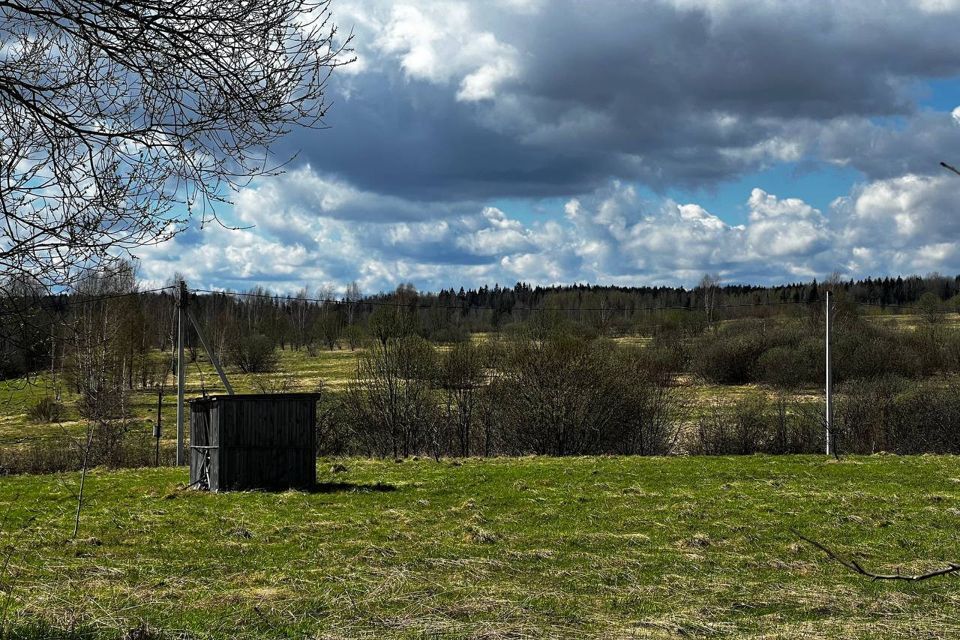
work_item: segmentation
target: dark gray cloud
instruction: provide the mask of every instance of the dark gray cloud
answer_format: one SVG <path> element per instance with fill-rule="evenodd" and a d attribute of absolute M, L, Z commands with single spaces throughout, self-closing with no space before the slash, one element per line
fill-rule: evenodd
<path fill-rule="evenodd" d="M 880 123 L 862 119 L 836 121 L 810 134 L 816 139 L 817 155 L 825 160 L 839 164 L 853 166 L 872 179 L 883 179 L 912 173 L 921 174 L 942 173 L 939 161 L 960 162 L 960 129 L 952 118 L 942 113 L 924 112 L 902 121 Z"/>
<path fill-rule="evenodd" d="M 366 20 L 357 26 L 356 45 L 365 69 L 333 80 L 334 93 L 343 93 L 329 117 L 333 129 L 288 139 L 282 155 L 296 146 L 316 169 L 341 176 L 363 189 L 415 199 L 458 200 L 513 196 L 546 196 L 583 193 L 614 177 L 640 181 L 655 188 L 707 186 L 784 160 L 795 160 L 818 151 L 807 143 L 820 127 L 833 132 L 837 121 L 869 124 L 869 118 L 896 116 L 914 118 L 917 81 L 960 74 L 960 12 L 942 4 L 911 2 L 632 2 L 552 0 L 526 12 L 473 4 L 371 1 L 346 5 L 342 20 Z M 832 155 L 850 155 L 853 164 L 870 172 L 877 159 L 861 141 L 830 132 Z M 471 76 L 490 91 L 467 91 Z M 914 146 L 936 141 L 920 135 Z"/>

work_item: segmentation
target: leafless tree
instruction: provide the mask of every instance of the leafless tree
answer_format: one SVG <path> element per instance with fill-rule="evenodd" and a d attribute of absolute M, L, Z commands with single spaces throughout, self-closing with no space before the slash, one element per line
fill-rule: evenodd
<path fill-rule="evenodd" d="M 79 295 L 93 302 L 86 304 L 80 304 L 64 325 L 65 345 L 68 351 L 68 376 L 79 395 L 78 410 L 87 423 L 83 436 L 73 438 L 80 455 L 81 472 L 74 523 L 73 538 L 78 534 L 84 498 L 86 475 L 94 456 L 98 430 L 102 441 L 109 439 L 110 431 L 116 427 L 122 430 L 126 427 L 127 408 L 125 382 L 125 351 L 122 344 L 122 331 L 125 326 L 122 299 L 99 300 L 105 295 L 134 292 L 136 288 L 135 272 L 131 266 L 126 265 L 117 272 L 87 275 L 78 285 Z"/>
<path fill-rule="evenodd" d="M 47 287 L 71 285 L 82 271 L 117 260 L 137 247 L 163 241 L 181 231 L 192 217 L 206 223 L 216 219 L 217 206 L 252 177 L 272 173 L 282 164 L 269 158 L 269 147 L 295 125 L 321 126 L 327 109 L 326 84 L 333 69 L 347 62 L 349 38 L 339 38 L 326 0 L 139 0 L 119 3 L 103 0 L 0 0 L 0 202 L 5 220 L 0 235 L 0 269 L 6 274 L 27 274 Z"/>
<path fill-rule="evenodd" d="M 436 417 L 436 406 L 429 384 L 434 379 L 435 353 L 432 346 L 416 335 L 372 342 L 367 350 L 359 356 L 355 381 L 347 388 L 346 401 L 357 429 L 356 437 L 366 443 L 367 451 L 381 455 L 391 453 L 395 458 L 408 456 L 426 448 L 436 451 L 435 443 L 430 442 Z"/>
<path fill-rule="evenodd" d="M 471 443 L 474 435 L 473 428 L 478 421 L 478 398 L 480 387 L 485 383 L 485 354 L 482 347 L 471 341 L 456 344 L 440 356 L 437 371 L 438 385 L 442 392 L 444 417 L 447 424 L 455 433 L 461 457 L 471 456 Z"/>
<path fill-rule="evenodd" d="M 296 292 L 291 304 L 291 309 L 296 341 L 293 348 L 298 348 L 306 346 L 309 348 L 312 341 L 308 335 L 307 328 L 310 309 L 307 299 L 308 294 L 306 288 L 302 288 Z"/>
<path fill-rule="evenodd" d="M 347 323 L 352 325 L 354 322 L 356 304 L 362 300 L 362 293 L 358 284 L 356 281 L 351 281 L 347 286 L 343 296 L 343 301 L 346 307 L 346 317 Z"/>
<path fill-rule="evenodd" d="M 701 279 L 698 288 L 702 297 L 705 312 L 707 318 L 707 322 L 712 324 L 715 318 L 716 310 L 719 305 L 720 289 L 720 277 L 716 275 L 705 274 Z"/>

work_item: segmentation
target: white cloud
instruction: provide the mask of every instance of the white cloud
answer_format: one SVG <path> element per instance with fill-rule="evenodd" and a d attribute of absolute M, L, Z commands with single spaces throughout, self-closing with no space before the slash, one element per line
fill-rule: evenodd
<path fill-rule="evenodd" d="M 164 281 L 176 270 L 184 271 L 194 284 L 243 288 L 257 283 L 284 290 L 330 284 L 340 287 L 357 278 L 366 291 L 390 290 L 400 282 L 411 281 L 425 289 L 523 281 L 545 284 L 579 282 L 622 284 L 694 284 L 704 272 L 719 273 L 727 282 L 770 282 L 826 276 L 835 271 L 853 276 L 960 271 L 960 179 L 910 175 L 858 185 L 847 197 L 837 199 L 825 214 L 801 199 L 782 197 L 754 188 L 745 202 L 749 214 L 743 224 L 733 226 L 696 202 L 644 201 L 633 186 L 614 180 L 598 191 L 550 205 L 547 215 L 517 217 L 508 208 L 461 202 L 445 215 L 440 207 L 429 217 L 400 219 L 351 213 L 355 208 L 392 206 L 411 211 L 426 205 L 396 199 L 388 201 L 308 169 L 264 181 L 239 195 L 236 212 L 240 222 L 256 227 L 235 231 L 217 227 L 187 234 L 166 245 L 142 250 L 144 274 L 150 281 Z"/>
<path fill-rule="evenodd" d="M 945 239 L 960 240 L 960 178 L 950 175 L 932 177 L 912 175 L 874 182 L 857 189 L 850 200 L 844 203 L 848 216 L 849 232 L 852 238 L 864 243 L 898 246 L 910 246 L 923 242 L 937 242 Z"/>
<path fill-rule="evenodd" d="M 392 6 L 388 17 L 382 21 L 369 18 L 383 10 L 381 4 L 373 3 L 363 11 L 352 11 L 362 15 L 361 22 L 369 34 L 370 47 L 374 53 L 398 60 L 407 78 L 441 84 L 456 82 L 459 88 L 456 94 L 457 100 L 468 102 L 494 99 L 500 84 L 519 75 L 518 54 L 514 47 L 501 42 L 492 32 L 477 27 L 473 11 L 476 6 L 463 2 L 442 2 L 426 3 L 404 2 Z M 528 13 L 534 8 L 527 3 L 518 3 L 517 8 Z M 363 52 L 366 46 L 360 43 L 359 47 Z"/>
<path fill-rule="evenodd" d="M 517 70 L 515 63 L 507 57 L 501 57 L 490 64 L 486 64 L 463 78 L 460 85 L 460 89 L 456 96 L 458 100 L 469 102 L 491 99 L 495 97 L 498 86 L 504 81 L 516 76 Z"/>
<path fill-rule="evenodd" d="M 750 254 L 756 256 L 780 257 L 793 256 L 809 256 L 817 250 L 825 247 L 829 237 L 825 219 L 820 212 L 801 200 L 793 198 L 780 199 L 759 189 L 753 189 L 748 202 L 750 209 L 749 219 L 750 223 L 746 229 L 747 240 Z"/>
<path fill-rule="evenodd" d="M 960 178 L 950 175 L 927 177 L 910 174 L 901 177 L 878 181 L 857 187 L 850 196 L 837 201 L 835 208 L 840 226 L 834 242 L 851 254 L 850 269 L 854 273 L 871 274 L 899 273 L 908 274 L 932 271 L 960 272 Z"/>

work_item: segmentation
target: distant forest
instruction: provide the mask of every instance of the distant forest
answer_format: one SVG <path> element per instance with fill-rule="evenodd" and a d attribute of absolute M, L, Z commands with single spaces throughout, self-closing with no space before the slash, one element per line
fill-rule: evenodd
<path fill-rule="evenodd" d="M 648 335 L 683 329 L 694 335 L 707 324 L 726 319 L 817 314 L 827 287 L 862 313 L 912 313 L 923 298 L 936 301 L 942 310 L 956 310 L 960 294 L 960 277 L 922 276 L 801 282 L 774 286 L 722 285 L 707 276 L 697 287 L 572 285 L 543 287 L 522 284 L 422 293 L 408 283 L 391 292 L 365 293 L 354 283 L 341 292 L 328 288 L 281 295 L 260 287 L 242 292 L 216 292 L 200 290 L 191 293 L 188 301 L 214 348 L 230 362 L 230 353 L 257 348 L 237 343 L 256 342 L 264 348 L 317 350 L 360 347 L 365 339 L 382 337 L 402 323 L 405 331 L 435 342 L 458 342 L 473 333 L 507 331 L 520 326 L 564 323 L 587 336 Z M 76 336 L 78 323 L 89 322 L 94 313 L 110 316 L 112 350 L 120 349 L 127 377 L 136 376 L 149 351 L 169 351 L 174 337 L 175 287 L 139 292 L 132 266 L 117 273 L 90 275 L 73 294 L 49 296 L 20 283 L 8 284 L 0 312 L 0 377 L 11 378 L 47 368 Z M 200 343 L 192 329 L 187 332 L 190 352 L 195 356 Z"/>

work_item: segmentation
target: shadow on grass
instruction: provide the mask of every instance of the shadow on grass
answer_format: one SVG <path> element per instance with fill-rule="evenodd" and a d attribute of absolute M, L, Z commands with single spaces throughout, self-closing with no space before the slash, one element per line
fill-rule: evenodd
<path fill-rule="evenodd" d="M 397 490 L 396 486 L 392 484 L 379 482 L 375 483 L 329 482 L 320 482 L 305 491 L 309 493 L 329 493 L 352 492 L 392 492 Z"/>

